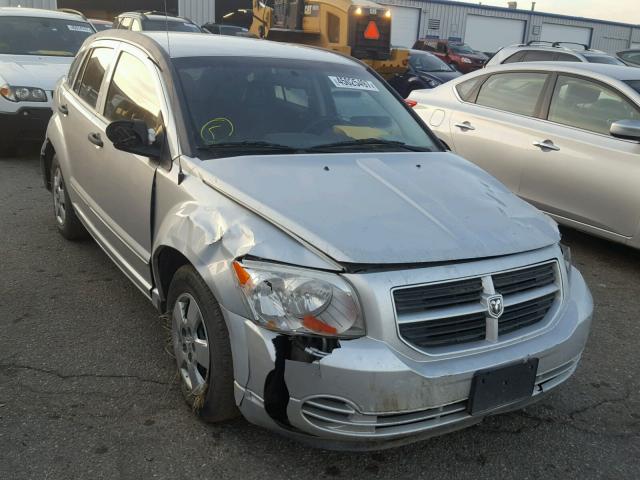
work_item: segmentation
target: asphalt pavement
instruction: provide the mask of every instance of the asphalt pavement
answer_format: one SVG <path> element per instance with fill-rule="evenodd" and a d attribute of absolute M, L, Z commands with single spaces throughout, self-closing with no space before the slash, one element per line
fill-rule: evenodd
<path fill-rule="evenodd" d="M 43 188 L 37 156 L 32 153 L 15 159 L 0 159 L 0 479 L 262 479 L 422 479 L 640 479 L 640 253 L 569 230 L 564 231 L 565 242 L 571 246 L 574 260 L 592 289 L 596 305 L 592 334 L 575 377 L 540 402 L 521 412 L 492 417 L 476 427 L 408 446 L 372 453 L 339 453 L 312 449 L 251 425 L 241 418 L 225 425 L 208 425 L 198 420 L 183 401 L 175 377 L 173 361 L 166 351 L 167 332 L 153 308 L 93 242 L 68 243 L 56 232 L 49 193 Z"/>

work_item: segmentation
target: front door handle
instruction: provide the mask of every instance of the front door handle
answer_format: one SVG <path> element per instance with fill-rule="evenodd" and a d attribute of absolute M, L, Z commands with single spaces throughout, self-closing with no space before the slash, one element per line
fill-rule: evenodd
<path fill-rule="evenodd" d="M 475 129 L 476 128 L 469 123 L 471 122 L 466 121 L 464 122 L 455 124 L 455 128 L 456 127 L 460 129 L 464 132 L 465 131 L 474 131 Z"/>
<path fill-rule="evenodd" d="M 537 147 L 538 147 L 543 151 L 560 151 L 560 148 L 554 144 L 551 140 L 543 140 L 545 141 L 535 142 L 532 144 Z"/>
<path fill-rule="evenodd" d="M 103 141 L 102 141 L 100 133 L 97 133 L 93 132 L 95 133 L 90 133 L 88 136 L 88 140 L 99 148 L 102 148 L 104 145 Z"/>
<path fill-rule="evenodd" d="M 66 116 L 68 116 L 69 112 L 67 105 L 59 105 L 58 107 L 58 111 L 62 114 Z"/>

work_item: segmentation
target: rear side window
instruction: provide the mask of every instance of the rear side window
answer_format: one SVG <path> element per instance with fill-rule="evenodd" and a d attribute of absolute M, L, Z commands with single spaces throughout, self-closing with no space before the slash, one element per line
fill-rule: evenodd
<path fill-rule="evenodd" d="M 148 127 L 157 131 L 161 125 L 161 110 L 159 98 L 154 80 L 151 72 L 143 62 L 126 51 L 120 55 L 107 95 L 104 115 L 109 121 L 143 119 Z"/>
<path fill-rule="evenodd" d="M 603 85 L 584 79 L 566 76 L 559 76 L 552 99 L 548 119 L 553 122 L 574 127 L 593 132 L 608 135 L 612 123 L 622 120 L 640 120 L 640 113 L 631 103 L 616 91 Z"/>
<path fill-rule="evenodd" d="M 525 62 L 553 61 L 557 52 L 551 52 L 536 50 L 531 50 L 526 52 L 522 61 Z"/>
<path fill-rule="evenodd" d="M 113 50 L 109 48 L 97 48 L 92 51 L 84 69 L 82 78 L 77 87 L 77 93 L 88 105 L 94 108 L 96 107 L 100 88 L 106 71 L 113 55 Z"/>
<path fill-rule="evenodd" d="M 526 51 L 521 51 L 512 55 L 502 62 L 504 64 L 515 63 L 522 62 Z"/>
<path fill-rule="evenodd" d="M 507 73 L 494 75 L 487 80 L 480 89 L 476 103 L 485 106 L 522 115 L 531 116 L 535 115 L 536 109 L 547 79 L 547 74 L 543 73 L 517 72 L 519 73 Z"/>
<path fill-rule="evenodd" d="M 557 53 L 556 55 L 556 59 L 557 61 L 568 62 L 580 62 L 580 59 L 574 55 L 569 54 L 565 53 Z"/>
<path fill-rule="evenodd" d="M 486 77 L 478 77 L 473 79 L 465 81 L 460 83 L 455 87 L 459 95 L 462 100 L 468 102 L 472 102 L 473 100 L 472 96 L 475 89 Z"/>

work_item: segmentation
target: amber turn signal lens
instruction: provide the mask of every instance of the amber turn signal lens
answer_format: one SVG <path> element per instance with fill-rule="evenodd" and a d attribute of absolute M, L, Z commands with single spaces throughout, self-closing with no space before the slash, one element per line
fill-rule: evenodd
<path fill-rule="evenodd" d="M 306 315 L 303 319 L 302 325 L 311 331 L 319 333 L 332 334 L 337 334 L 337 329 L 325 323 L 312 315 Z"/>
<path fill-rule="evenodd" d="M 249 273 L 242 267 L 239 262 L 235 261 L 233 263 L 233 267 L 238 280 L 241 286 L 242 285 L 246 285 L 250 279 L 251 278 Z"/>

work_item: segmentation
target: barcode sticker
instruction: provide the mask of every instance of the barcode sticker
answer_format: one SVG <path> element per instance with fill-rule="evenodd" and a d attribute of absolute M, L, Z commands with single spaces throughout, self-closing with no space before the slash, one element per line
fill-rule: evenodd
<path fill-rule="evenodd" d="M 351 77 L 347 77 L 329 76 L 329 78 L 336 87 L 341 88 L 361 90 L 372 91 L 380 91 L 373 82 L 366 80 Z"/>

